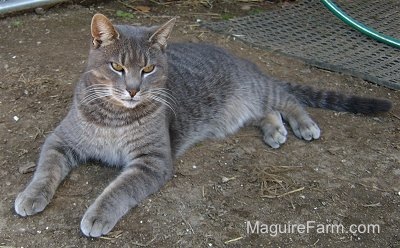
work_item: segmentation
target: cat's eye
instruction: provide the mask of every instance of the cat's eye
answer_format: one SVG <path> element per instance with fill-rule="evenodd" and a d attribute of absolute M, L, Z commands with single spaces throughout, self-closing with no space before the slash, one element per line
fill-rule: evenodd
<path fill-rule="evenodd" d="M 121 65 L 117 63 L 113 62 L 111 62 L 111 65 L 112 69 L 113 69 L 118 72 L 122 72 L 124 71 L 124 67 Z"/>
<path fill-rule="evenodd" d="M 154 65 L 149 65 L 142 68 L 143 73 L 149 73 L 153 71 L 155 67 Z"/>

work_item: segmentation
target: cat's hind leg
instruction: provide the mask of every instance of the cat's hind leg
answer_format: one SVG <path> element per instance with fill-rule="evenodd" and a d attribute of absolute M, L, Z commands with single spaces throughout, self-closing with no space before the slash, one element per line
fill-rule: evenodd
<path fill-rule="evenodd" d="M 287 131 L 283 123 L 281 115 L 278 111 L 269 111 L 261 121 L 260 120 L 259 126 L 261 129 L 263 134 L 263 138 L 264 142 L 273 148 L 279 148 L 286 141 Z"/>

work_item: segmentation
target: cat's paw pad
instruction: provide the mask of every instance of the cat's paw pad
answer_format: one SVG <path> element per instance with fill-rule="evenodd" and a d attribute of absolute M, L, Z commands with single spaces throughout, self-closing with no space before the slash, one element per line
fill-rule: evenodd
<path fill-rule="evenodd" d="M 24 191 L 17 196 L 15 203 L 15 210 L 17 214 L 24 217 L 26 216 L 33 215 L 40 212 L 44 210 L 47 205 L 48 205 L 49 201 L 45 196 L 44 194 L 40 193 L 36 193 Z"/>
<path fill-rule="evenodd" d="M 309 141 L 313 139 L 318 139 L 320 136 L 320 129 L 316 123 L 311 120 L 308 121 L 300 124 L 298 126 L 293 128 L 293 130 L 296 136 L 305 140 Z"/>
<path fill-rule="evenodd" d="M 263 138 L 264 142 L 273 148 L 277 149 L 278 148 L 283 144 L 286 142 L 287 136 L 287 132 L 286 128 L 282 125 L 282 126 L 269 130 L 266 132 L 264 134 Z"/>
<path fill-rule="evenodd" d="M 112 215 L 108 215 L 103 212 L 100 210 L 94 210 L 94 208 L 89 208 L 83 217 L 81 223 L 80 228 L 81 226 L 81 230 L 85 236 L 90 237 L 99 237 L 106 234 L 110 232 L 115 225 L 118 220 L 119 219 L 115 220 L 112 216 L 111 218 Z"/>

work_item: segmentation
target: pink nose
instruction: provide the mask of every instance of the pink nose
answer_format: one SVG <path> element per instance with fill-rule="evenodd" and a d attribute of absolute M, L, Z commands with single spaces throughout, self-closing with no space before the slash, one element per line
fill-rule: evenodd
<path fill-rule="evenodd" d="M 133 89 L 129 90 L 127 90 L 129 93 L 131 97 L 133 97 L 137 94 L 137 90 Z"/>

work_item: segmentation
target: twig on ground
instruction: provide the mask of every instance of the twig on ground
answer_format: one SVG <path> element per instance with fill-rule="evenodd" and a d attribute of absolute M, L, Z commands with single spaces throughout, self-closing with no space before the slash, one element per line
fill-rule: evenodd
<path fill-rule="evenodd" d="M 243 239 L 243 236 L 242 236 L 229 240 L 225 241 L 224 244 L 228 244 L 232 242 L 235 242 L 239 240 Z"/>
<path fill-rule="evenodd" d="M 378 203 L 370 204 L 364 204 L 361 206 L 366 207 L 381 207 L 382 205 L 379 201 Z"/>
<path fill-rule="evenodd" d="M 390 112 L 391 115 L 396 118 L 400 120 L 400 117 L 395 114 L 392 112 Z"/>
<path fill-rule="evenodd" d="M 191 225 L 184 217 L 181 211 L 179 209 L 179 212 L 181 216 L 182 219 L 187 226 L 189 226 L 190 229 L 193 234 L 195 233 Z"/>
<path fill-rule="evenodd" d="M 155 241 L 157 237 L 157 234 L 154 238 L 147 242 L 143 244 L 144 243 L 134 242 L 131 244 L 141 247 L 145 247 L 149 246 L 153 241 L 154 243 L 154 239 Z"/>
<path fill-rule="evenodd" d="M 305 189 L 305 187 L 300 187 L 302 188 L 298 188 L 284 193 L 279 195 L 274 196 L 272 195 L 263 195 L 260 197 L 265 198 L 278 198 L 291 194 L 301 191 Z"/>
<path fill-rule="evenodd" d="M 115 232 L 111 232 L 104 236 L 99 237 L 102 239 L 109 240 L 113 240 L 118 238 L 122 236 L 123 231 L 113 231 Z"/>

